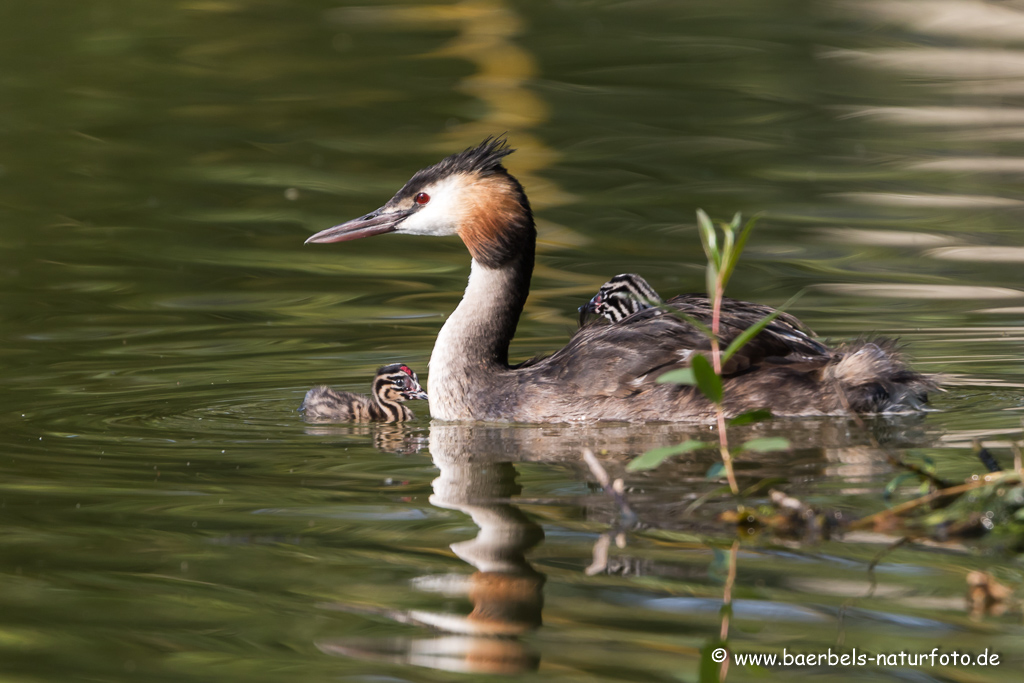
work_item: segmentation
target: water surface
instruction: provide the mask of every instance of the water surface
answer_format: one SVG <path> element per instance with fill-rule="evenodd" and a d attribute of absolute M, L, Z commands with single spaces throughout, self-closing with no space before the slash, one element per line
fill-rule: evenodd
<path fill-rule="evenodd" d="M 952 481 L 981 471 L 970 444 L 980 438 L 1006 465 L 1024 413 L 1024 244 L 1019 182 L 1024 169 L 1024 15 L 1018 3 L 930 2 L 668 2 L 356 4 L 268 2 L 6 3 L 0 11 L 0 481 L 0 672 L 9 681 L 464 680 L 464 671 L 565 680 L 698 680 L 700 650 L 716 639 L 731 536 L 716 519 L 723 506 L 694 504 L 718 485 L 704 477 L 715 457 L 691 454 L 652 473 L 626 474 L 625 464 L 645 449 L 700 434 L 699 428 L 668 425 L 474 428 L 431 425 L 425 404 L 412 405 L 421 419 L 404 427 L 308 426 L 295 408 L 317 382 L 365 392 L 376 366 L 406 361 L 424 377 L 435 334 L 465 287 L 469 259 L 458 240 L 390 236 L 343 245 L 302 246 L 308 234 L 379 207 L 417 168 L 504 130 L 519 151 L 507 162 L 531 196 L 542 237 L 533 288 L 512 352 L 515 359 L 558 348 L 575 328 L 575 311 L 611 274 L 640 271 L 663 295 L 699 290 L 704 280 L 693 212 L 764 214 L 729 294 L 774 305 L 807 288 L 793 311 L 824 337 L 842 341 L 864 333 L 900 336 L 917 368 L 948 376 L 931 413 L 907 419 L 778 421 L 749 431 L 787 435 L 794 450 L 743 459 L 741 483 L 768 481 L 805 501 L 852 517 L 883 509 L 894 472 L 883 450 L 933 466 Z M 730 669 L 730 680 L 803 677 L 1016 680 L 1022 662 L 1020 612 L 972 620 L 963 601 L 967 571 L 982 568 L 1016 588 L 1021 568 L 1012 550 L 999 543 L 908 544 L 880 556 L 896 537 L 852 534 L 816 544 L 757 536 L 738 549 L 730 645 L 737 651 L 993 649 L 1004 657 L 997 668 Z M 631 502 L 645 526 L 615 545 L 619 514 L 580 461 L 582 447 L 593 447 L 613 476 L 625 476 Z M 591 568 L 607 544 L 605 569 Z"/>

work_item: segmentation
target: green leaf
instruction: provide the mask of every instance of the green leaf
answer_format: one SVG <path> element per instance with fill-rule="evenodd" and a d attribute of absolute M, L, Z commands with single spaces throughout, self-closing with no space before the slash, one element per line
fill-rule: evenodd
<path fill-rule="evenodd" d="M 773 416 L 770 410 L 764 409 L 759 409 L 740 414 L 735 417 L 728 420 L 728 424 L 734 426 L 740 426 L 755 423 L 772 419 Z"/>
<path fill-rule="evenodd" d="M 900 486 L 905 482 L 912 479 L 916 480 L 918 476 L 916 473 L 905 472 L 898 475 L 888 482 L 884 490 L 883 499 L 890 500 L 893 495 Z"/>
<path fill-rule="evenodd" d="M 712 488 L 697 498 L 684 509 L 683 516 L 689 515 L 695 510 L 702 506 L 706 501 L 725 496 L 731 495 L 731 487 L 727 484 Z"/>
<path fill-rule="evenodd" d="M 705 274 L 706 282 L 706 287 L 708 298 L 713 300 L 718 287 L 718 279 L 719 275 L 718 268 L 710 262 L 707 265 Z"/>
<path fill-rule="evenodd" d="M 773 313 L 763 317 L 754 324 L 746 329 L 736 337 L 722 353 L 721 360 L 723 364 L 765 328 L 769 324 L 783 312 L 781 309 L 777 309 Z"/>
<path fill-rule="evenodd" d="M 722 256 L 717 243 L 717 233 L 712 221 L 703 210 L 697 209 L 698 225 L 707 260 L 706 275 L 706 287 L 709 298 L 713 296 L 715 292 L 722 263 Z"/>
<path fill-rule="evenodd" d="M 745 330 L 733 340 L 722 354 L 721 361 L 723 364 L 766 327 L 770 323 L 785 311 L 785 309 L 802 296 L 805 290 L 801 290 L 784 304 L 772 313 L 762 318 L 753 325 Z"/>
<path fill-rule="evenodd" d="M 739 237 L 735 241 L 734 245 L 731 244 L 729 259 L 721 266 L 723 283 L 728 281 L 739 261 L 751 232 L 760 215 L 756 215 L 747 222 L 739 233 Z M 739 225 L 741 217 L 738 212 L 733 218 L 732 229 L 735 230 Z"/>
<path fill-rule="evenodd" d="M 716 265 L 709 261 L 706 267 L 705 278 L 705 284 L 708 298 L 713 299 L 718 286 L 719 269 Z"/>
<path fill-rule="evenodd" d="M 721 256 L 717 244 L 717 236 L 715 228 L 710 218 L 702 209 L 697 209 L 697 219 L 703 246 L 705 251 L 708 262 L 718 268 L 721 263 Z"/>
<path fill-rule="evenodd" d="M 696 380 L 692 368 L 683 368 L 670 371 L 660 375 L 656 381 L 658 383 L 670 383 L 686 385 L 696 385 Z"/>
<path fill-rule="evenodd" d="M 627 466 L 627 471 L 641 471 L 656 468 L 667 459 L 678 454 L 696 450 L 714 447 L 716 443 L 693 440 L 689 440 L 678 444 L 657 448 L 646 452 L 633 460 Z"/>
<path fill-rule="evenodd" d="M 739 237 L 736 242 L 735 251 L 737 261 L 744 250 L 746 242 L 755 226 L 762 214 L 759 213 L 754 215 L 744 226 L 740 232 Z"/>
<path fill-rule="evenodd" d="M 790 479 L 783 477 L 769 477 L 756 482 L 740 493 L 740 499 L 747 498 L 767 492 L 772 487 L 776 487 L 790 483 Z"/>
<path fill-rule="evenodd" d="M 721 250 L 722 255 L 719 278 L 717 285 L 724 291 L 731 273 L 737 260 L 734 251 L 735 232 L 730 224 L 721 223 L 723 238 L 723 246 Z"/>
<path fill-rule="evenodd" d="M 742 220 L 741 212 L 736 212 L 733 217 L 729 225 L 730 229 L 734 232 L 738 229 Z"/>
<path fill-rule="evenodd" d="M 691 357 L 691 366 L 693 370 L 697 385 L 706 398 L 717 405 L 721 405 L 723 398 L 723 389 L 720 377 L 714 371 L 708 359 L 702 355 L 695 353 Z"/>
<path fill-rule="evenodd" d="M 761 437 L 747 441 L 740 446 L 739 450 L 765 452 L 790 449 L 791 445 L 789 440 L 783 437 Z"/>
<path fill-rule="evenodd" d="M 724 463 L 720 462 L 716 462 L 708 469 L 704 477 L 709 480 L 716 480 L 726 476 L 726 469 Z"/>

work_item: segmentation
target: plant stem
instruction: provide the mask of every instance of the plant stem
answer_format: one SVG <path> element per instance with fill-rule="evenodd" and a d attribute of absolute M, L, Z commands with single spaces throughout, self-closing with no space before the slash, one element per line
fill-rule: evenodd
<path fill-rule="evenodd" d="M 728 448 L 728 441 L 726 429 L 726 422 L 724 410 L 721 406 L 716 406 L 718 428 L 720 445 L 720 451 L 728 482 L 733 495 L 739 495 L 739 489 L 735 477 L 731 455 Z"/>
<path fill-rule="evenodd" d="M 720 316 L 725 284 L 721 270 L 717 276 L 713 300 L 712 335 L 710 339 L 712 350 L 713 369 L 720 378 L 722 373 L 721 348 L 719 342 Z M 720 451 L 728 482 L 733 495 L 739 495 L 739 489 L 735 477 L 731 456 L 729 451 L 724 408 L 721 404 L 716 404 L 716 409 L 720 446 Z"/>
<path fill-rule="evenodd" d="M 713 367 L 716 374 L 721 375 L 722 369 L 720 343 L 719 345 L 720 316 L 725 283 L 722 280 L 722 274 L 719 273 L 713 297 L 712 335 L 711 339 Z"/>
<path fill-rule="evenodd" d="M 736 577 L 737 564 L 739 541 L 735 540 L 730 550 L 728 575 L 725 584 L 723 594 L 723 607 L 731 608 L 732 600 L 732 590 Z M 724 647 L 728 639 L 730 620 L 729 616 L 730 610 L 725 610 L 722 617 L 720 632 L 720 641 Z M 728 671 L 729 661 L 728 655 L 722 662 L 719 674 L 719 681 L 724 683 Z"/>

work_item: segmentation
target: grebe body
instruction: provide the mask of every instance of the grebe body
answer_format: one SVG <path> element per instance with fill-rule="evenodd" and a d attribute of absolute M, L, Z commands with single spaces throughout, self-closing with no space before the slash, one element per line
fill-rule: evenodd
<path fill-rule="evenodd" d="M 642 311 L 653 311 L 644 315 L 671 314 L 672 309 L 709 327 L 712 323 L 713 303 L 707 295 L 694 293 L 675 296 L 666 302 L 646 280 L 637 274 L 620 274 L 605 283 L 588 303 L 579 308 L 581 327 L 591 313 L 599 315 L 615 325 Z M 815 334 L 796 317 L 764 305 L 723 297 L 720 316 L 721 337 L 730 341 L 752 325 L 771 315 L 777 315 L 753 340 L 765 355 L 778 357 L 799 354 L 806 357 L 831 355 L 831 349 L 815 338 Z M 697 347 L 710 349 L 710 342 L 705 335 L 704 344 Z M 740 351 L 740 356 L 753 350 L 745 348 Z"/>
<path fill-rule="evenodd" d="M 695 387 L 656 383 L 657 377 L 669 370 L 686 367 L 693 353 L 708 348 L 708 339 L 690 323 L 654 308 L 643 309 L 614 325 L 588 325 L 577 331 L 566 346 L 547 357 L 509 366 L 507 352 L 528 294 L 534 262 L 536 231 L 529 203 L 521 185 L 502 165 L 502 159 L 512 151 L 502 139 L 488 139 L 478 146 L 453 155 L 417 173 L 380 209 L 309 237 L 307 244 L 346 241 L 389 232 L 438 236 L 459 235 L 472 256 L 469 282 L 462 300 L 438 334 L 430 361 L 430 408 L 433 419 L 512 422 L 621 421 L 701 421 L 713 418 L 714 408 Z M 733 415 L 767 406 L 777 415 L 803 416 L 855 412 L 905 411 L 919 408 L 934 381 L 907 368 L 890 340 L 863 341 L 832 349 L 804 334 L 792 336 L 787 328 L 799 329 L 799 321 L 789 316 L 783 319 L 784 333 L 766 330 L 745 347 L 724 376 L 726 412 Z M 724 345 L 771 308 L 752 304 L 729 311 L 720 335 Z M 689 301 L 695 317 L 708 320 L 711 312 L 706 296 Z"/>
<path fill-rule="evenodd" d="M 338 392 L 326 386 L 317 386 L 307 392 L 300 410 L 304 412 L 306 420 L 313 422 L 398 422 L 416 419 L 411 410 L 402 403 L 407 400 L 428 399 L 428 395 L 421 388 L 416 374 L 405 364 L 392 364 L 379 369 L 374 378 L 369 396 L 347 392 Z"/>

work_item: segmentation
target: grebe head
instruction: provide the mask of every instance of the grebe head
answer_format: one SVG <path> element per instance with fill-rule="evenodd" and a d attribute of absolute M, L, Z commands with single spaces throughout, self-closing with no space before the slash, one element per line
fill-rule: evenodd
<path fill-rule="evenodd" d="M 640 311 L 661 303 L 661 298 L 657 293 L 641 276 L 634 274 L 620 274 L 605 283 L 588 303 L 579 308 L 579 326 L 585 325 L 588 314 L 596 314 L 606 318 L 612 323 L 616 323 Z"/>
<path fill-rule="evenodd" d="M 507 234 L 518 226 L 532 229 L 533 221 L 528 202 L 520 184 L 503 168 L 502 159 L 513 152 L 503 137 L 489 138 L 479 145 L 448 157 L 434 165 L 419 171 L 382 207 L 361 217 L 319 232 L 307 239 L 305 243 L 325 243 L 347 241 L 390 232 L 433 236 L 460 235 L 474 258 L 485 265 L 500 264 L 514 251 Z"/>
<path fill-rule="evenodd" d="M 428 396 L 419 384 L 417 374 L 406 365 L 400 363 L 384 366 L 378 370 L 373 382 L 373 394 L 383 403 L 392 403 L 420 399 L 427 400 Z"/>

